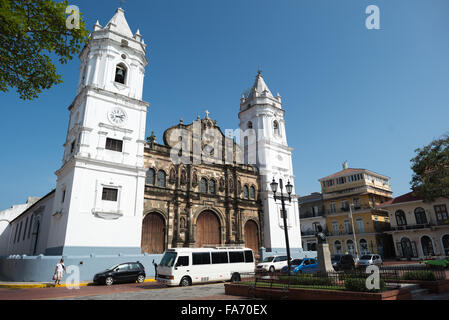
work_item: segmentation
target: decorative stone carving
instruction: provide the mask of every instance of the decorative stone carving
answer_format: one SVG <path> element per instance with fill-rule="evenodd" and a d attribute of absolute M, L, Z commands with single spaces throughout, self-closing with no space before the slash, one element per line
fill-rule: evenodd
<path fill-rule="evenodd" d="M 225 187 L 224 183 L 224 179 L 222 178 L 220 178 L 219 181 L 219 191 L 222 192 L 224 191 Z"/>
<path fill-rule="evenodd" d="M 182 169 L 181 174 L 180 182 L 183 186 L 184 185 L 187 183 L 187 174 L 185 169 Z"/>
<path fill-rule="evenodd" d="M 169 182 L 170 184 L 174 184 L 176 181 L 176 173 L 174 169 L 175 168 L 171 168 L 170 170 L 169 177 Z"/>
<path fill-rule="evenodd" d="M 192 179 L 192 186 L 195 187 L 198 185 L 198 176 L 196 172 L 196 170 L 193 174 Z"/>

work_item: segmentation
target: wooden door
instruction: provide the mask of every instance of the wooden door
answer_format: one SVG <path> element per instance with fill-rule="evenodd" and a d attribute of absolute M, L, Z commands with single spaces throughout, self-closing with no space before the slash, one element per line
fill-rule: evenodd
<path fill-rule="evenodd" d="M 244 230 L 244 238 L 245 246 L 252 249 L 254 253 L 254 255 L 257 255 L 259 251 L 259 244 L 258 229 L 257 225 L 254 221 L 250 220 L 249 220 L 245 223 Z"/>
<path fill-rule="evenodd" d="M 157 213 L 150 213 L 143 219 L 142 232 L 142 243 L 141 247 L 143 252 L 152 253 L 163 253 L 165 249 L 165 225 L 163 217 Z"/>
<path fill-rule="evenodd" d="M 209 211 L 203 211 L 199 216 L 197 220 L 196 229 L 196 243 L 198 247 L 202 247 L 205 245 L 217 245 L 221 244 L 220 238 L 220 224 L 217 216 L 213 212 Z"/>

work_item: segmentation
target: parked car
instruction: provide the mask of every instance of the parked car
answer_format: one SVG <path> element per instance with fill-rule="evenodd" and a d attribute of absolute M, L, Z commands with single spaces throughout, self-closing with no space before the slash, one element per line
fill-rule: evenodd
<path fill-rule="evenodd" d="M 144 282 L 146 277 L 145 270 L 144 266 L 139 262 L 128 262 L 126 263 L 121 263 L 109 268 L 102 272 L 98 273 L 94 276 L 93 282 L 96 284 L 101 284 L 112 285 L 113 283 L 126 282 L 136 282 L 140 283 Z"/>
<path fill-rule="evenodd" d="M 333 267 L 335 271 L 339 271 L 339 266 L 340 260 L 343 255 L 339 254 L 335 254 L 337 255 L 332 255 L 331 258 L 331 262 Z"/>
<path fill-rule="evenodd" d="M 276 254 L 275 256 L 271 256 L 264 258 L 264 260 L 256 266 L 256 271 L 260 272 L 263 271 L 267 271 L 271 272 L 280 271 L 283 267 L 288 265 L 287 260 L 288 262 L 288 260 L 287 256 L 281 255 L 277 256 Z"/>
<path fill-rule="evenodd" d="M 292 269 L 297 266 L 302 264 L 303 260 L 304 259 L 295 259 L 291 260 L 291 267 Z M 282 273 L 287 273 L 288 265 L 286 266 L 284 266 L 281 270 Z"/>
<path fill-rule="evenodd" d="M 331 260 L 334 268 L 337 271 L 341 271 L 354 270 L 356 265 L 354 257 L 350 254 L 345 254 L 343 255 L 338 255 L 334 256 Z"/>
<path fill-rule="evenodd" d="M 366 254 L 362 256 L 358 259 L 357 266 L 359 268 L 365 268 L 371 265 L 374 265 L 381 266 L 383 262 L 381 257 L 377 254 Z"/>
<path fill-rule="evenodd" d="M 291 267 L 291 274 L 312 273 L 316 273 L 318 268 L 318 262 L 316 259 L 310 258 L 306 258 L 304 259 L 296 259 L 292 260 Z M 282 274 L 283 273 L 287 273 L 288 269 L 288 265 L 281 269 Z"/>

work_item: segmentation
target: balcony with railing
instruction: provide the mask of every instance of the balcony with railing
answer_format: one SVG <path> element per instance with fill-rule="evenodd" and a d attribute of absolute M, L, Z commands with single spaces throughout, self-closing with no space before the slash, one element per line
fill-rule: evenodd
<path fill-rule="evenodd" d="M 334 210 L 328 209 L 325 210 L 325 214 L 328 215 L 346 213 L 347 215 L 350 211 L 350 210 L 349 206 L 345 206 L 347 207 L 335 208 Z M 373 206 L 371 205 L 360 205 L 352 208 L 352 213 L 358 213 L 363 211 L 377 209 Z"/>
<path fill-rule="evenodd" d="M 317 231 L 312 230 L 308 229 L 310 230 L 302 231 L 301 232 L 301 236 L 305 237 L 310 236 L 315 236 L 316 232 Z M 324 229 L 323 232 L 326 236 L 330 236 L 330 232 L 326 229 Z"/>
<path fill-rule="evenodd" d="M 385 229 L 384 231 L 401 231 L 412 230 L 427 229 L 433 226 L 435 226 L 435 223 L 428 223 L 424 224 L 413 224 L 397 225 L 391 226 Z"/>
<path fill-rule="evenodd" d="M 324 210 L 320 210 L 317 212 L 308 211 L 304 212 L 300 212 L 300 218 L 302 219 L 307 218 L 320 217 L 324 216 L 325 213 Z"/>

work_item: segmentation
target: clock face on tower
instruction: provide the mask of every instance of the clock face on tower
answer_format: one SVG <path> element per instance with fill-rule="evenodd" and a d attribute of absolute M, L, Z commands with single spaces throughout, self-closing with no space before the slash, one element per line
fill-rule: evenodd
<path fill-rule="evenodd" d="M 108 118 L 111 123 L 115 125 L 123 125 L 125 122 L 127 117 L 125 112 L 120 108 L 116 107 L 118 108 L 114 108 L 108 112 Z"/>

